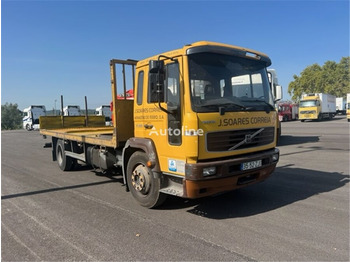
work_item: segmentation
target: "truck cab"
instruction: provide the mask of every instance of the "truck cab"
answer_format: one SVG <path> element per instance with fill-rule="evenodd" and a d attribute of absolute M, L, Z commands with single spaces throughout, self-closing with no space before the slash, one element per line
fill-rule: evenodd
<path fill-rule="evenodd" d="M 137 80 L 135 90 L 134 117 L 134 127 L 135 137 L 151 140 L 157 150 L 157 160 L 160 172 L 171 181 L 171 178 L 186 178 L 179 189 L 172 182 L 173 187 L 165 188 L 162 192 L 171 191 L 190 198 L 194 198 L 214 194 L 222 190 L 227 190 L 265 179 L 272 171 L 278 158 L 278 152 L 275 148 L 277 132 L 277 116 L 266 69 L 270 62 L 269 58 L 264 54 L 237 50 L 231 46 L 214 44 L 209 42 L 199 42 L 180 49 L 138 62 L 136 69 Z"/>
<path fill-rule="evenodd" d="M 80 106 L 76 105 L 69 105 L 63 108 L 63 115 L 66 116 L 79 116 L 81 115 Z"/>
<path fill-rule="evenodd" d="M 307 119 L 315 120 L 319 120 L 322 118 L 321 113 L 321 102 L 318 96 L 312 95 L 311 95 L 304 97 L 299 103 L 299 119 L 303 122 Z"/>
<path fill-rule="evenodd" d="M 112 115 L 111 106 L 109 105 L 103 105 L 97 108 L 96 107 L 95 114 L 98 116 L 104 116 L 105 118 L 106 126 L 111 126 L 112 124 L 112 118 L 111 120 Z"/>
<path fill-rule="evenodd" d="M 32 130 L 38 130 L 40 129 L 40 125 L 39 120 L 40 116 L 45 116 L 46 114 L 46 110 L 45 106 L 41 105 L 32 105 L 29 107 L 24 109 L 23 112 L 23 128 L 29 131 Z"/>

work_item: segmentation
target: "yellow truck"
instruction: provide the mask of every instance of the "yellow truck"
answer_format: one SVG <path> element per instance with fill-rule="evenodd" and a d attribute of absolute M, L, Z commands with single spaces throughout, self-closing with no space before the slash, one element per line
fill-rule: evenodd
<path fill-rule="evenodd" d="M 41 117 L 41 134 L 52 137 L 52 156 L 62 170 L 70 170 L 78 160 L 102 170 L 121 167 L 124 183 L 138 203 L 146 207 L 151 208 L 161 204 L 167 195 L 193 199 L 229 191 L 263 181 L 273 172 L 279 159 L 279 151 L 276 147 L 277 125 L 277 117 L 266 68 L 272 63 L 267 55 L 253 50 L 220 43 L 201 41 L 158 55 L 139 61 L 114 59 L 110 61 L 111 83 L 113 107 L 113 127 L 106 127 L 103 116 L 73 116 Z M 126 67 L 131 68 L 129 76 L 134 86 L 134 100 L 126 100 L 117 99 L 117 67 L 122 67 L 120 79 L 123 83 L 124 95 L 127 89 Z"/>
<path fill-rule="evenodd" d="M 301 99 L 299 103 L 299 109 L 298 116 L 302 123 L 306 120 L 313 120 L 332 119 L 336 114 L 336 97 L 332 95 L 328 94 L 320 93 L 313 93 L 309 94 L 304 94 Z"/>

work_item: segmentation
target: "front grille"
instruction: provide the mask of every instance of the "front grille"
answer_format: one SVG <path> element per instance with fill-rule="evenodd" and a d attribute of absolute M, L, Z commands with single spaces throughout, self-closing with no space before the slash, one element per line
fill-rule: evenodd
<path fill-rule="evenodd" d="M 315 114 L 315 111 L 313 110 L 311 111 L 300 111 L 300 114 Z"/>
<path fill-rule="evenodd" d="M 234 130 L 208 133 L 206 137 L 207 152 L 218 152 L 243 149 L 266 145 L 272 143 L 274 140 L 274 127 L 265 127 L 261 132 L 257 134 L 253 137 L 251 137 L 254 133 L 258 132 L 261 128 L 252 129 Z"/>

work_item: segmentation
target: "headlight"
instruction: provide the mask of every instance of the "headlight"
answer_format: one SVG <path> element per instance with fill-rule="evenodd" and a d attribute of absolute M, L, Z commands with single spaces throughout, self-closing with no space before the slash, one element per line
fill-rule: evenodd
<path fill-rule="evenodd" d="M 217 174 L 216 173 L 216 167 L 209 167 L 207 168 L 203 168 L 203 176 L 208 176 Z"/>
<path fill-rule="evenodd" d="M 279 154 L 273 154 L 272 157 L 272 162 L 277 162 L 279 159 Z"/>

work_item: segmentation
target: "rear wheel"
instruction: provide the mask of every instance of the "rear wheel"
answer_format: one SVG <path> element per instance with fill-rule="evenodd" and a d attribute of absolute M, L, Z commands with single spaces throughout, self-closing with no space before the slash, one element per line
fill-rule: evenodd
<path fill-rule="evenodd" d="M 160 178 L 155 178 L 152 171 L 146 164 L 148 160 L 147 155 L 143 152 L 138 151 L 133 154 L 130 158 L 127 167 L 127 180 L 128 186 L 133 196 L 137 201 L 141 205 L 148 208 L 152 208 L 160 205 L 166 200 L 166 195 L 160 192 Z"/>
<path fill-rule="evenodd" d="M 56 149 L 56 156 L 58 164 L 61 170 L 66 171 L 72 170 L 73 167 L 76 160 L 66 155 L 65 150 L 65 144 L 63 140 L 61 139 L 60 138 L 57 142 Z"/>

